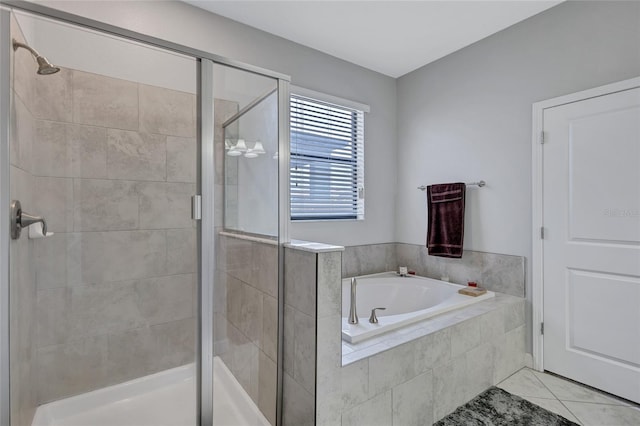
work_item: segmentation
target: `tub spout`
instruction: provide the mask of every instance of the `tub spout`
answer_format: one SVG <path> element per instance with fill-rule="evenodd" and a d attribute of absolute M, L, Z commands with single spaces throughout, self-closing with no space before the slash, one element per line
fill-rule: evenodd
<path fill-rule="evenodd" d="M 356 310 L 356 290 L 357 282 L 354 276 L 351 280 L 350 304 L 349 317 L 348 322 L 351 324 L 358 324 L 359 321 Z"/>

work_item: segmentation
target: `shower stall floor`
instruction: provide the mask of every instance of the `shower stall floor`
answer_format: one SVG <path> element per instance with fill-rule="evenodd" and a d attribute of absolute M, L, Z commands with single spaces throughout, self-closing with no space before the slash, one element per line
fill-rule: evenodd
<path fill-rule="evenodd" d="M 32 426 L 168 426 L 193 426 L 197 424 L 196 419 L 195 364 L 189 364 L 123 383 L 42 405 L 37 409 Z M 252 426 L 269 426 L 269 422 L 234 377 L 219 357 L 214 357 L 214 425 L 227 426 L 243 425 Z"/>

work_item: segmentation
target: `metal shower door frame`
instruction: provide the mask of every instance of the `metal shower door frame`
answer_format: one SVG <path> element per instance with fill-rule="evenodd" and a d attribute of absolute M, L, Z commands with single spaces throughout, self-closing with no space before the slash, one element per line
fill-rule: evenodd
<path fill-rule="evenodd" d="M 197 413 L 199 426 L 209 426 L 213 424 L 213 294 L 215 274 L 214 231 L 215 168 L 214 155 L 214 118 L 213 65 L 218 64 L 275 79 L 278 83 L 279 111 L 278 125 L 279 141 L 279 240 L 278 355 L 277 424 L 282 424 L 282 384 L 284 280 L 283 246 L 289 239 L 289 165 L 288 161 L 289 141 L 288 104 L 290 76 L 282 74 L 203 51 L 37 4 L 19 1 L 0 0 L 0 425 L 10 425 L 9 295 L 10 235 L 9 223 L 10 179 L 10 65 L 11 61 L 10 26 L 11 9 L 17 9 L 58 21 L 75 25 L 192 57 L 197 60 L 198 100 L 198 141 L 197 184 L 196 191 L 202 198 L 201 219 L 198 223 L 198 262 L 200 266 L 198 282 L 198 339 L 197 354 L 198 406 Z"/>

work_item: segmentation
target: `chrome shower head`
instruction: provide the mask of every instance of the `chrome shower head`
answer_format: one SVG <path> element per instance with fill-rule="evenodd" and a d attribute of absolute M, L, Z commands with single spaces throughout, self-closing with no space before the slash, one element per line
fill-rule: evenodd
<path fill-rule="evenodd" d="M 42 75 L 48 75 L 56 73 L 60 71 L 60 68 L 53 65 L 43 56 L 39 54 L 36 50 L 27 45 L 19 42 L 13 38 L 13 50 L 15 51 L 21 47 L 27 49 L 35 58 L 37 62 L 38 66 L 37 74 Z"/>
<path fill-rule="evenodd" d="M 53 65 L 43 56 L 37 56 L 36 59 L 38 66 L 37 74 L 42 75 L 48 75 L 56 73 L 60 71 L 60 68 Z"/>

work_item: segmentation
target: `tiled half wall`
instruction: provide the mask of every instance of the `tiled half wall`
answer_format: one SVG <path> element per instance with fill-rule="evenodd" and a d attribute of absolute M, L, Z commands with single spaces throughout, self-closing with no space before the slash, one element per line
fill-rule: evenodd
<path fill-rule="evenodd" d="M 406 266 L 421 276 L 439 279 L 444 276 L 448 277 L 451 282 L 465 285 L 469 281 L 475 281 L 490 290 L 520 297 L 525 297 L 525 257 L 465 250 L 461 259 L 457 259 L 429 256 L 425 246 L 402 243 L 384 243 L 377 244 L 354 246 L 349 246 L 345 248 L 342 271 L 344 277 L 363 275 L 395 270 L 400 266 Z"/>
<path fill-rule="evenodd" d="M 341 331 L 341 282 L 344 260 L 350 253 L 337 251 L 313 252 L 288 247 L 285 252 L 284 402 L 283 425 L 425 425 L 436 421 L 476 395 L 524 366 L 524 299 L 508 296 L 487 302 L 484 308 L 475 310 L 475 316 L 452 320 L 451 325 L 343 366 Z M 396 247 L 375 247 L 382 257 Z M 379 272 L 375 270 L 360 273 Z"/>
<path fill-rule="evenodd" d="M 214 298 L 217 302 L 214 307 L 214 354 L 220 357 L 271 424 L 275 424 L 277 384 L 278 318 L 278 246 L 276 241 L 266 241 L 247 240 L 229 233 L 219 234 L 218 271 Z"/>

